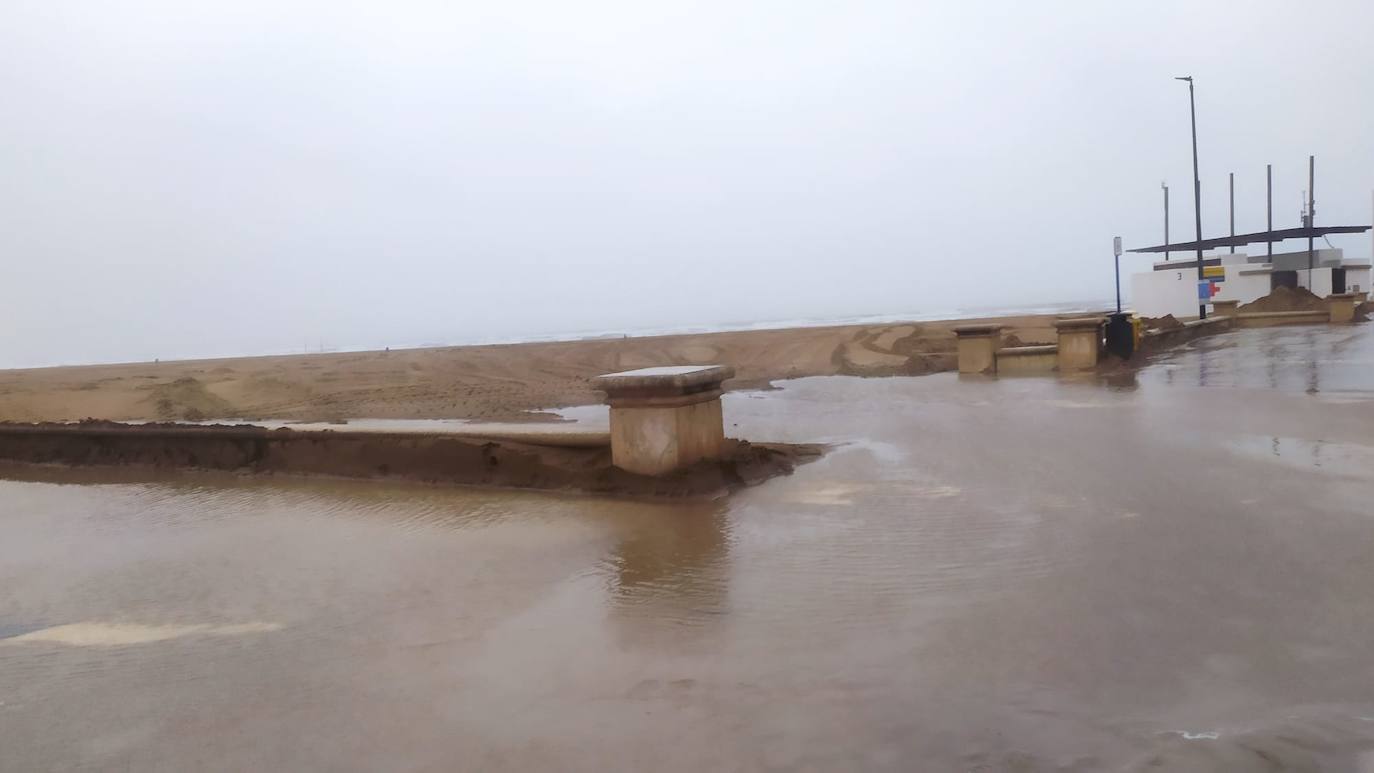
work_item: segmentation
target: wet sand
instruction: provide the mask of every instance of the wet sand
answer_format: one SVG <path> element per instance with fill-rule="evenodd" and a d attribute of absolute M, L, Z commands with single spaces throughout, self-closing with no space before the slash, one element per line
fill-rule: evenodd
<path fill-rule="evenodd" d="M 1317 326 L 1239 331 L 1200 339 L 1157 356 L 1144 370 L 1103 379 L 804 378 L 771 392 L 726 395 L 725 414 L 743 436 L 838 445 L 821 460 L 721 502 L 658 504 L 548 495 L 333 482 L 259 481 L 200 475 L 139 479 L 127 471 L 9 471 L 0 494 L 0 769 L 273 770 L 1363 770 L 1374 750 L 1374 517 L 1374 426 L 1374 328 Z"/>
<path fill-rule="evenodd" d="M 725 332 L 685 335 L 425 349 L 0 371 L 0 421 L 146 420 L 267 419 L 330 421 L 345 419 L 477 419 L 485 421 L 551 420 L 551 415 L 531 415 L 528 411 L 600 402 L 602 396 L 587 380 L 600 374 L 666 364 L 730 363 L 739 375 L 726 385 L 732 390 L 765 387 L 771 380 L 820 375 L 911 375 L 955 368 L 955 321 Z M 1053 342 L 1052 315 L 1002 317 L 1008 333 L 1028 341 Z"/>
<path fill-rule="evenodd" d="M 533 433 L 497 437 L 444 432 L 271 429 L 253 425 L 129 424 L 91 420 L 77 423 L 0 424 L 0 463 L 73 467 L 110 466 L 168 470 L 213 470 L 252 475 L 328 476 L 332 477 L 584 492 L 646 497 L 713 497 L 787 473 L 825 452 L 820 444 L 769 444 L 726 438 L 718 456 L 656 477 L 633 473 L 614 466 L 609 438 L 605 432 L 549 433 L 550 439 Z"/>

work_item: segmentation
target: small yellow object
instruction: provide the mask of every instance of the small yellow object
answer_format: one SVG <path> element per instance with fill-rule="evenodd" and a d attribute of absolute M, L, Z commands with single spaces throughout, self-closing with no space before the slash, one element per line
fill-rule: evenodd
<path fill-rule="evenodd" d="M 1225 266 L 1205 266 L 1203 272 L 1204 278 L 1225 278 Z"/>

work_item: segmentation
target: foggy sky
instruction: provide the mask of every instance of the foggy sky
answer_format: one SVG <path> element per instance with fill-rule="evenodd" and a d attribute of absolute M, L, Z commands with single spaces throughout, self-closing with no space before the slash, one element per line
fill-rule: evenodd
<path fill-rule="evenodd" d="M 556 333 L 1103 299 L 1112 297 L 1111 237 L 1122 234 L 1128 247 L 1162 242 L 1160 180 L 1171 183 L 1174 240 L 1191 239 L 1191 166 L 1184 73 L 1197 77 L 1205 236 L 1226 233 L 1226 172 L 1237 172 L 1238 232 L 1264 228 L 1264 163 L 1275 163 L 1276 226 L 1296 226 L 1309 153 L 1317 155 L 1317 223 L 1369 224 L 1374 173 L 1374 4 L 1366 2 L 747 2 L 315 2 L 284 0 L 82 2 L 6 0 L 0 4 L 0 366 L 87 362 L 505 339 Z M 1369 256 L 1369 237 L 1331 237 L 1352 256 Z M 1133 257 L 1122 271 L 1146 268 L 1150 258 Z"/>

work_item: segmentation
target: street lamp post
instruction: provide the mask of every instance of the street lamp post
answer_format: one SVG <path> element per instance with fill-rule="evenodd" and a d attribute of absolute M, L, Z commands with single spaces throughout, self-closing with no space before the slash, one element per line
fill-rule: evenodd
<path fill-rule="evenodd" d="M 1116 296 L 1116 311 L 1119 316 L 1122 312 L 1120 285 L 1119 259 L 1122 253 L 1122 237 L 1116 236 L 1113 241 L 1114 254 L 1115 258 L 1115 274 Z"/>
<path fill-rule="evenodd" d="M 1165 256 L 1166 262 L 1170 260 L 1170 251 L 1166 248 L 1170 244 L 1169 227 L 1169 189 L 1167 183 L 1162 181 L 1161 186 L 1163 191 L 1164 213 L 1164 242 L 1166 247 Z"/>
<path fill-rule="evenodd" d="M 1199 291 L 1199 319 L 1206 319 L 1206 300 L 1201 297 L 1201 287 L 1205 278 L 1203 264 L 1200 195 L 1200 181 L 1198 165 L 1197 137 L 1195 103 L 1193 78 L 1189 76 L 1182 76 L 1175 79 L 1187 82 L 1189 88 L 1194 180 L 1195 226 L 1197 245 L 1196 256 L 1197 264 L 1196 268 Z"/>

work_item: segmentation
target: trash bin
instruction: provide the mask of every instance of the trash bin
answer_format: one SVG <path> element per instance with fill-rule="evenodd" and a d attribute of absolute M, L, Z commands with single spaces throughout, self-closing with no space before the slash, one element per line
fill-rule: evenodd
<path fill-rule="evenodd" d="M 1106 348 L 1109 353 L 1121 359 L 1129 359 L 1133 356 L 1136 346 L 1136 337 L 1135 326 L 1129 313 L 1115 313 L 1109 315 L 1106 330 Z"/>

